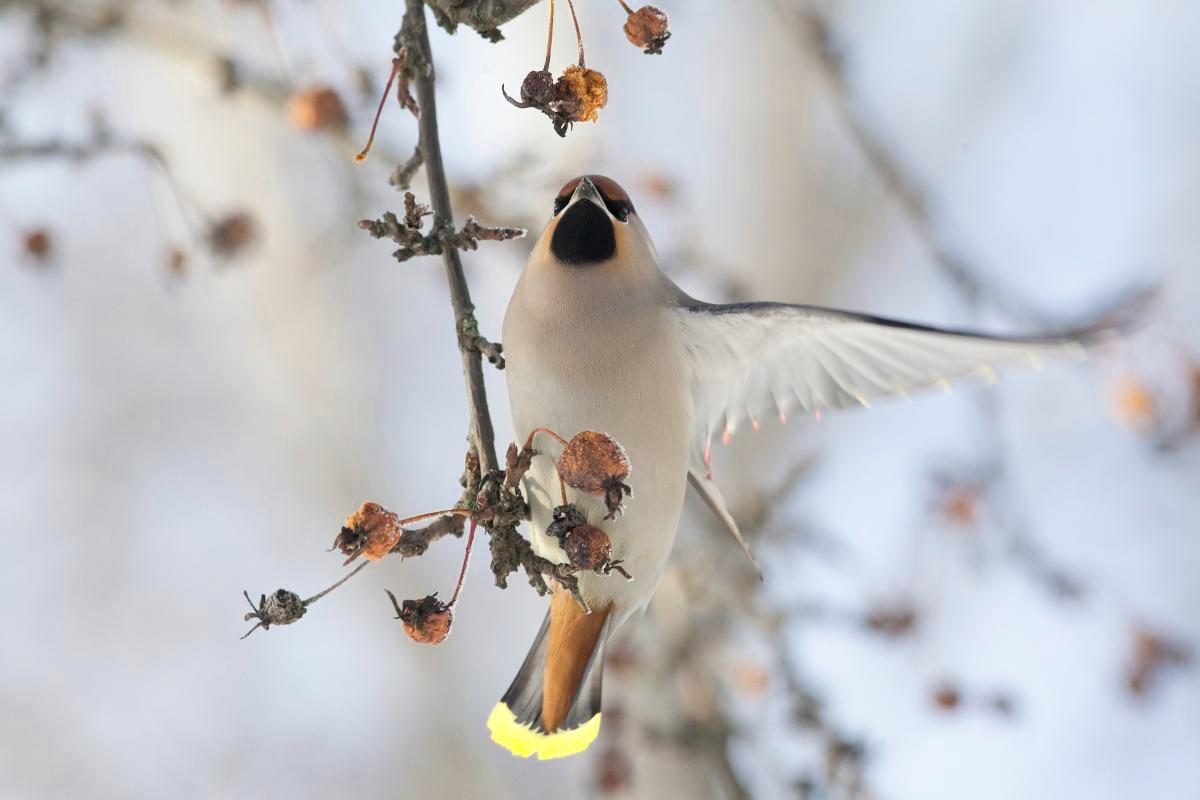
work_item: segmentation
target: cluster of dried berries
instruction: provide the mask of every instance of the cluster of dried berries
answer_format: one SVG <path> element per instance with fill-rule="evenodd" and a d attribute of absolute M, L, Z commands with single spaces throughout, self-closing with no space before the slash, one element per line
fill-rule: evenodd
<path fill-rule="evenodd" d="M 449 634 L 453 619 L 453 613 L 449 605 L 437 599 L 436 593 L 417 600 L 404 600 L 402 604 L 398 602 L 394 594 L 387 592 L 396 611 L 396 619 L 401 620 L 405 632 L 413 641 L 423 644 L 440 644 Z"/>
<path fill-rule="evenodd" d="M 546 114 L 551 120 L 555 131 L 565 137 L 567 130 L 576 122 L 597 121 L 598 111 L 607 104 L 607 81 L 604 75 L 598 71 L 581 66 L 571 65 L 556 81 L 548 70 L 530 71 L 522 82 L 519 101 L 511 97 L 502 85 L 502 92 L 506 100 L 518 108 L 534 108 Z"/>
<path fill-rule="evenodd" d="M 554 0 L 550 0 L 549 26 L 545 59 L 542 69 L 530 71 L 522 81 L 519 101 L 510 96 L 502 84 L 502 95 L 515 107 L 536 109 L 549 116 L 556 132 L 562 137 L 575 122 L 595 122 L 598 118 L 598 111 L 606 106 L 608 97 L 608 83 L 602 72 L 586 67 L 581 31 L 571 0 L 568 3 L 574 23 L 578 48 L 577 64 L 568 66 L 556 80 L 550 70 L 554 25 Z M 642 48 L 649 54 L 659 54 L 670 35 L 667 16 L 662 10 L 648 5 L 635 11 L 622 0 L 618 0 L 628 15 L 624 30 L 630 42 Z"/>
<path fill-rule="evenodd" d="M 614 570 L 629 580 L 633 579 L 611 556 L 613 547 L 607 534 L 566 501 L 566 486 L 606 500 L 610 520 L 622 511 L 621 501 L 632 492 L 626 483 L 631 467 L 622 446 L 608 435 L 586 430 L 567 440 L 546 428 L 533 430 L 521 449 L 515 443 L 509 446 L 504 470 L 481 475 L 475 452 L 468 453 L 466 470 L 461 481 L 465 491 L 457 507 L 402 519 L 376 502 L 366 502 L 346 519 L 331 547 L 346 556 L 346 566 L 361 556 L 365 561 L 330 587 L 306 600 L 284 588 L 264 597 L 246 618 L 259 621 L 252 631 L 272 625 L 289 624 L 304 615 L 306 607 L 338 587 L 370 563 L 391 554 L 420 555 L 429 542 L 450 534 L 461 535 L 463 518 L 470 518 L 470 528 L 457 584 L 448 603 L 438 599 L 436 594 L 400 602 L 389 590 L 388 594 L 407 635 L 420 644 L 439 644 L 448 636 L 453 620 L 453 608 L 460 596 L 477 527 L 482 524 L 491 533 L 505 526 L 512 529 L 529 514 L 518 485 L 538 454 L 531 444 L 539 431 L 551 436 L 564 446 L 556 464 L 564 505 L 554 510 L 548 533 L 559 541 L 573 571 L 590 570 L 606 576 Z M 406 530 L 404 526 L 434 518 L 439 518 L 422 529 Z M 419 217 L 422 210 L 410 202 L 409 215 Z"/>
<path fill-rule="evenodd" d="M 347 557 L 345 564 L 349 564 L 361 555 L 367 560 L 376 561 L 389 554 L 401 538 L 402 530 L 398 516 L 375 502 L 366 502 L 355 512 L 347 518 L 331 549 L 337 549 Z"/>

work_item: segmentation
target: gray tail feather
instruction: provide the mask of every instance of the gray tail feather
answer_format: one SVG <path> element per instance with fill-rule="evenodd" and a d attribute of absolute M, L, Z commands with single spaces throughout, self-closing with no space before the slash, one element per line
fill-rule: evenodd
<path fill-rule="evenodd" d="M 520 722 L 541 733 L 547 733 L 542 720 L 543 679 L 550 621 L 550 615 L 548 611 L 538 634 L 514 680 L 501 700 Z M 570 709 L 559 730 L 570 730 L 586 723 L 601 710 L 602 682 L 606 644 L 611 628 L 611 614 L 605 621 L 597 640 L 597 644 L 590 657 Z"/>

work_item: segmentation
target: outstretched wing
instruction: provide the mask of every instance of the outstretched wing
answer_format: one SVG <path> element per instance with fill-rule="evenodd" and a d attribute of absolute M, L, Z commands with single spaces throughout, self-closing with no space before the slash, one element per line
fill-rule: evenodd
<path fill-rule="evenodd" d="M 961 330 L 943 329 L 811 306 L 768 303 L 713 305 L 698 303 L 678 306 L 674 311 L 688 357 L 697 432 L 694 438 L 696 454 L 706 465 L 713 437 L 727 438 L 747 423 L 757 428 L 760 420 L 778 416 L 784 421 L 798 410 L 819 415 L 821 411 L 868 405 L 873 398 L 904 394 L 930 387 L 948 389 L 952 380 L 971 377 L 991 383 L 998 368 L 1020 362 L 1037 365 L 1044 355 L 1083 355 L 1082 334 L 1057 337 L 995 337 Z"/>

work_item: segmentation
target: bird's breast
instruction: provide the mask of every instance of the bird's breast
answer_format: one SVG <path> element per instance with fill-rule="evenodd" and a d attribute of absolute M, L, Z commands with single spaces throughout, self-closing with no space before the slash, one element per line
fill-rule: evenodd
<path fill-rule="evenodd" d="M 623 559 L 635 582 L 627 584 L 618 576 L 580 575 L 585 598 L 614 601 L 623 618 L 647 601 L 659 578 L 674 539 L 685 493 L 691 411 L 684 352 L 666 309 L 650 306 L 604 314 L 593 308 L 528 308 L 518 294 L 510 305 L 503 329 L 511 410 L 516 434 L 520 438 L 536 427 L 547 427 L 567 438 L 582 430 L 599 430 L 615 438 L 624 446 L 632 467 L 628 481 L 634 492 L 621 519 L 600 523 L 605 511 L 602 500 L 571 491 L 569 499 L 580 507 L 591 522 L 601 524 L 613 542 L 613 558 Z M 544 534 L 553 507 L 561 502 L 552 459 L 538 457 L 526 478 L 526 494 L 531 506 L 531 540 L 538 553 L 557 562 L 566 560 L 556 542 Z M 550 438 L 539 436 L 534 447 L 554 457 L 560 451 Z"/>

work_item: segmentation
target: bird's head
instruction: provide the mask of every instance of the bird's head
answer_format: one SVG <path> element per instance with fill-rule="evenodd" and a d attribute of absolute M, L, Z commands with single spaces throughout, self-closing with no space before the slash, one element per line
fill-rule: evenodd
<path fill-rule="evenodd" d="M 553 201 L 553 215 L 543 232 L 535 251 L 542 251 L 554 261 L 568 268 L 615 267 L 645 261 L 648 255 L 651 263 L 656 262 L 648 234 L 637 215 L 630 197 L 620 185 L 610 178 L 599 175 L 582 175 L 567 181 Z"/>

